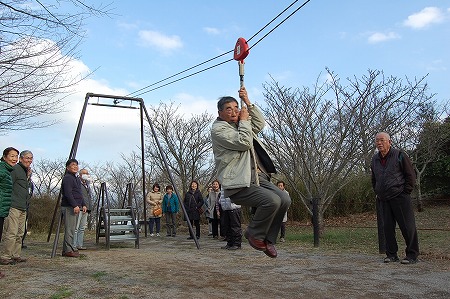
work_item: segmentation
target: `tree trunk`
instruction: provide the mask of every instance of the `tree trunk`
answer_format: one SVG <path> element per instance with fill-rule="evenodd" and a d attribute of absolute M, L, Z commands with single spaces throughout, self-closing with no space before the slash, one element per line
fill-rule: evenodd
<path fill-rule="evenodd" d="M 312 200 L 312 221 L 313 225 L 314 241 L 314 247 L 319 247 L 320 239 L 324 232 L 325 227 L 324 222 L 324 213 L 325 211 L 322 206 L 320 198 L 315 198 L 313 199 Z"/>
<path fill-rule="evenodd" d="M 423 207 L 422 195 L 421 190 L 421 176 L 420 171 L 417 176 L 417 206 L 418 212 L 423 212 L 424 208 Z"/>
<path fill-rule="evenodd" d="M 314 247 L 319 247 L 320 233 L 320 219 L 320 215 L 323 214 L 319 209 L 320 205 L 320 200 L 317 198 L 313 198 L 312 201 L 312 215 L 313 231 L 314 243 Z"/>

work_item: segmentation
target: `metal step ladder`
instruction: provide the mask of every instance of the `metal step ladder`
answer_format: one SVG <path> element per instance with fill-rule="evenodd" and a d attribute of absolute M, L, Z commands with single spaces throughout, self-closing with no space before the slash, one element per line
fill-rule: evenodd
<path fill-rule="evenodd" d="M 130 205 L 126 208 L 122 208 L 118 209 L 109 207 L 109 201 L 106 192 L 106 187 L 102 183 L 99 199 L 107 199 L 102 201 L 101 208 L 97 215 L 98 215 L 96 230 L 96 243 L 99 243 L 100 238 L 105 238 L 106 248 L 110 249 L 111 242 L 124 242 L 135 241 L 135 248 L 139 248 L 139 223 L 137 220 L 135 209 Z"/>

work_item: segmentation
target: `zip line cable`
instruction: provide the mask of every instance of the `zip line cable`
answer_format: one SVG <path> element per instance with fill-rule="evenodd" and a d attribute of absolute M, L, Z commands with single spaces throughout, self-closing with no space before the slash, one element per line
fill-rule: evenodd
<path fill-rule="evenodd" d="M 251 40 L 260 33 L 272 23 L 279 17 L 283 14 L 297 2 L 299 1 L 297 0 L 296 0 L 293 2 L 281 12 L 268 23 L 264 26 L 257 32 L 251 37 L 247 40 L 247 42 Z M 302 6 L 303 6 L 307 3 L 305 2 Z M 310 0 L 306 1 L 309 2 Z M 284 23 L 284 20 L 283 21 Z"/>
<path fill-rule="evenodd" d="M 290 14 L 279 23 L 267 33 L 256 42 L 250 47 L 249 46 L 249 50 L 259 43 L 262 40 L 270 34 L 282 24 L 299 10 L 304 7 L 307 3 L 311 1 L 312 0 L 307 0 L 299 7 Z M 287 10 L 290 6 L 289 7 L 285 9 L 282 13 L 279 14 L 276 18 Z M 299 0 L 295 1 L 296 2 Z"/>
<path fill-rule="evenodd" d="M 142 95 L 158 89 L 163 87 L 169 85 L 187 78 L 213 68 L 229 62 L 235 60 L 232 58 L 214 65 L 207 68 L 203 69 L 191 74 L 166 83 L 157 87 L 151 89 L 136 95 L 133 97 L 138 97 Z M 145 89 L 151 86 L 157 84 L 155 83 L 153 84 L 148 86 L 142 89 Z M 165 79 L 163 80 L 159 81 L 161 82 L 167 80 Z"/>
<path fill-rule="evenodd" d="M 198 64 L 189 68 L 179 72 L 166 78 L 151 84 L 140 89 L 129 94 L 128 96 L 132 95 L 148 88 L 155 85 L 163 82 L 169 79 L 179 75 L 195 68 L 211 61 L 216 59 L 233 52 L 235 50 L 231 50 L 231 51 L 226 52 L 215 57 Z M 173 82 L 176 82 L 180 80 L 177 80 Z M 163 85 L 164 86 L 168 84 Z"/>
<path fill-rule="evenodd" d="M 131 96 L 138 97 L 142 95 L 177 82 L 211 69 L 234 60 L 235 59 L 229 59 L 225 61 L 221 62 L 209 67 L 205 68 L 193 73 L 177 79 L 158 86 L 148 90 L 147 89 L 191 70 L 235 51 L 233 49 L 193 66 L 186 69 L 156 82 L 146 86 L 127 95 L 127 96 Z M 267 33 L 253 44 L 249 49 L 249 50 L 256 45 L 270 34 L 288 19 L 312 0 L 307 0 L 279 23 Z M 247 42 L 251 40 L 259 34 L 278 18 L 300 0 L 296 0 L 287 7 L 251 37 L 249 38 Z"/>

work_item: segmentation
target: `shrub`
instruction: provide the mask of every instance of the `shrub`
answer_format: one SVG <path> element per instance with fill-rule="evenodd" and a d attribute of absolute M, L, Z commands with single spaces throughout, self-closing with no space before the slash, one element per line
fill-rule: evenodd
<path fill-rule="evenodd" d="M 28 231 L 41 232 L 48 232 L 52 219 L 56 203 L 56 199 L 49 196 L 43 195 L 45 196 L 33 196 L 30 201 L 30 204 L 28 212 Z M 58 219 L 55 219 L 56 222 Z"/>

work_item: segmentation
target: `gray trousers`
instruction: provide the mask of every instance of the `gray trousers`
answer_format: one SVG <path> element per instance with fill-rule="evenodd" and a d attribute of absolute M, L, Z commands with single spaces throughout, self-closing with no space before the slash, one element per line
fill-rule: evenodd
<path fill-rule="evenodd" d="M 76 248 L 80 248 L 84 246 L 84 237 L 86 225 L 87 223 L 88 215 L 87 211 L 85 214 L 82 210 L 76 216 L 77 219 L 76 228 L 74 232 L 74 240 L 73 247 Z"/>
<path fill-rule="evenodd" d="M 263 174 L 259 174 L 260 186 L 254 185 L 252 184 L 249 188 L 244 188 L 238 192 L 230 196 L 231 201 L 236 204 L 256 208 L 255 213 L 247 228 L 248 233 L 256 239 L 262 240 L 266 240 L 274 244 L 276 243 L 277 237 L 280 230 L 283 218 L 291 203 L 290 197 L 288 193 L 281 190 L 271 182 L 267 176 Z"/>
<path fill-rule="evenodd" d="M 63 253 L 71 252 L 73 251 L 77 251 L 76 247 L 73 246 L 74 242 L 73 243 L 74 239 L 75 231 L 77 223 L 77 216 L 74 212 L 74 208 L 70 206 L 63 206 L 62 205 L 61 210 L 64 216 L 64 234 L 63 249 Z"/>
<path fill-rule="evenodd" d="M 176 219 L 177 213 L 167 213 L 166 211 L 165 216 L 167 232 L 167 236 L 171 235 L 172 236 L 176 236 L 176 227 L 177 229 Z"/>

